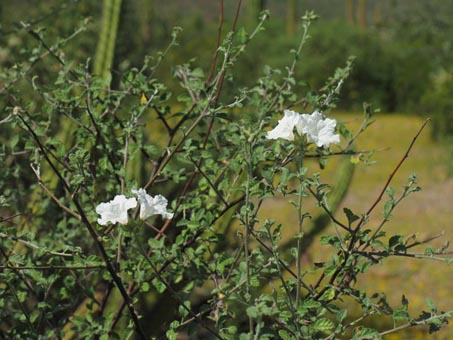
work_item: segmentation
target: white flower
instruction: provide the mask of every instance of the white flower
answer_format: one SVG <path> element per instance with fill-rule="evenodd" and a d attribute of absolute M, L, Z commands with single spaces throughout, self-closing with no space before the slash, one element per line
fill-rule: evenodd
<path fill-rule="evenodd" d="M 141 188 L 137 190 L 132 188 L 132 192 L 136 195 L 140 203 L 140 218 L 144 220 L 151 216 L 159 214 L 166 219 L 171 219 L 174 214 L 167 211 L 167 206 L 168 202 L 166 198 L 161 195 L 157 195 L 154 197 L 148 195 L 144 189 Z"/>
<path fill-rule="evenodd" d="M 319 147 L 327 147 L 331 144 L 337 144 L 340 142 L 340 138 L 338 134 L 335 134 L 336 120 L 328 118 L 324 119 L 321 113 L 317 111 L 313 112 L 311 115 L 307 114 L 300 114 L 296 112 L 288 110 L 284 110 L 284 117 L 279 121 L 277 126 L 272 130 L 268 132 L 266 138 L 273 139 L 283 138 L 291 141 L 294 140 L 294 128 L 296 128 L 298 135 L 306 135 L 308 142 L 313 142 Z"/>
<path fill-rule="evenodd" d="M 105 203 L 100 203 L 96 208 L 96 212 L 102 216 L 98 220 L 99 225 L 105 225 L 109 222 L 113 223 L 128 224 L 128 209 L 134 208 L 137 206 L 137 202 L 135 198 L 127 198 L 123 195 L 116 195 L 112 201 Z"/>
<path fill-rule="evenodd" d="M 268 132 L 266 138 L 269 139 L 276 139 L 281 138 L 286 139 L 291 141 L 294 140 L 294 135 L 293 131 L 295 126 L 299 123 L 301 115 L 296 112 L 289 110 L 284 110 L 284 117 L 279 121 L 277 126 L 272 130 Z"/>
<path fill-rule="evenodd" d="M 328 118 L 324 119 L 321 113 L 315 110 L 311 115 L 305 114 L 300 115 L 300 119 L 296 127 L 297 130 L 300 135 L 305 134 L 307 137 L 307 141 L 315 143 L 319 147 L 328 147 L 331 143 L 336 144 L 340 143 L 340 138 L 338 134 L 335 134 L 336 120 Z"/>

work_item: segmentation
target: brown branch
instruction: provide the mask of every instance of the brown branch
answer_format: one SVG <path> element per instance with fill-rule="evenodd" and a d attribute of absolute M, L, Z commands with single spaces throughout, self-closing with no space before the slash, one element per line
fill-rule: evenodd
<path fill-rule="evenodd" d="M 77 266 L 52 265 L 40 266 L 22 266 L 4 265 L 0 265 L 0 269 L 21 270 L 58 270 L 56 269 L 63 270 L 88 270 L 105 268 L 105 266 L 99 265 Z"/>
<path fill-rule="evenodd" d="M 60 201 L 47 187 L 43 182 L 39 175 L 35 170 L 32 166 L 32 168 L 37 176 L 38 182 L 39 184 L 53 201 L 61 208 L 70 215 L 74 217 L 78 220 L 80 221 L 81 220 L 81 216 L 62 203 Z"/>
<path fill-rule="evenodd" d="M 404 162 L 409 156 L 409 154 L 416 141 L 421 133 L 428 123 L 429 123 L 430 119 L 429 118 L 424 121 L 424 122 L 408 147 L 406 152 L 393 171 L 390 175 L 381 192 L 376 200 L 361 219 L 359 225 L 360 226 L 361 226 L 365 219 L 369 217 L 370 214 L 381 200 L 384 194 L 390 183 Z"/>
<path fill-rule="evenodd" d="M 5 233 L 1 232 L 0 233 L 0 238 L 6 238 L 19 243 L 23 244 L 28 247 L 39 250 L 41 250 L 48 254 L 56 256 L 67 257 L 72 257 L 75 255 L 70 253 L 65 253 L 48 250 L 37 245 L 29 241 L 19 238 L 15 236 L 11 236 Z"/>
<path fill-rule="evenodd" d="M 35 290 L 33 285 L 32 284 L 24 274 L 14 268 L 13 268 L 14 272 L 25 285 L 30 293 L 34 295 L 32 296 L 38 297 L 38 293 Z M 0 252 L 6 260 L 6 262 L 12 263 L 11 262 L 8 255 L 2 247 L 0 247 Z M 12 267 L 14 267 L 14 266 L 9 265 Z"/>
<path fill-rule="evenodd" d="M 223 24 L 224 5 L 223 0 L 220 0 L 220 8 L 219 21 L 217 31 L 216 49 L 212 59 L 211 67 L 209 75 L 206 81 L 206 85 L 207 84 L 212 80 L 215 70 L 216 67 L 220 44 L 221 40 L 221 36 Z"/>

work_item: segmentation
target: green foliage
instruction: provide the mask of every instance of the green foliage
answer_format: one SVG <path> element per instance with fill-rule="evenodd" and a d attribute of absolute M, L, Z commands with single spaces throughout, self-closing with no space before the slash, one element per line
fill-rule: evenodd
<path fill-rule="evenodd" d="M 433 88 L 423 96 L 421 108 L 424 112 L 432 117 L 433 121 L 433 127 L 432 132 L 435 139 L 439 140 L 443 138 L 453 136 L 453 79 L 451 71 L 442 70 L 435 76 Z"/>
<path fill-rule="evenodd" d="M 314 157 L 323 168 L 331 156 L 357 156 L 352 145 L 368 125 L 373 111 L 365 106 L 364 123 L 357 131 L 350 131 L 345 123 L 339 124 L 340 144 L 322 148 L 299 134 L 294 141 L 268 139 L 266 133 L 285 109 L 303 106 L 305 111 L 321 110 L 327 115 L 339 101 L 342 88 L 353 74 L 351 58 L 328 72 L 318 90 L 302 91 L 308 87 L 297 75 L 296 65 L 305 52 L 310 25 L 316 17 L 312 12 L 304 15 L 301 35 L 285 68 L 266 67 L 241 88 L 232 85 L 241 74 L 240 62 L 265 25 L 269 14 L 264 13 L 255 28 L 249 31 L 235 27 L 220 40 L 207 65 L 191 61 L 175 64 L 169 52 L 177 49 L 179 29 L 174 29 L 167 47 L 160 53 L 146 57 L 140 67 L 125 67 L 115 88 L 106 87 L 105 74 L 92 74 L 90 59 L 77 64 L 60 58 L 70 38 L 54 42 L 43 32 L 37 32 L 33 26 L 23 26 L 39 47 L 24 50 L 26 64 L 16 63 L 17 73 L 2 73 L 8 84 L 2 91 L 6 99 L 2 104 L 8 116 L 1 120 L 3 157 L 8 166 L 0 173 L 1 195 L 0 250 L 2 257 L 0 277 L 0 335 L 7 338 L 144 338 L 212 337 L 220 339 L 332 339 L 347 336 L 354 339 L 378 338 L 406 327 L 424 325 L 437 332 L 450 316 L 450 312 L 439 312 L 432 300 L 427 300 L 428 311 L 415 318 L 410 316 L 405 297 L 400 307 L 390 307 L 381 291 L 370 296 L 355 285 L 370 268 L 390 257 L 419 258 L 448 261 L 442 248 L 416 252 L 414 248 L 427 242 L 386 233 L 384 227 L 402 200 L 420 190 L 413 175 L 400 192 L 389 186 L 406 154 L 368 210 L 360 214 L 344 207 L 345 217 L 334 214 L 352 175 L 352 163 L 342 164 L 341 181 L 334 189 L 305 161 Z M 131 197 L 134 187 L 167 197 L 173 217 L 169 220 L 156 216 L 144 220 L 139 217 L 142 207 L 130 211 L 127 223 L 101 224 L 95 208 L 119 194 Z M 284 197 L 295 206 L 296 225 L 277 225 L 273 220 L 260 218 L 260 209 L 276 197 Z M 330 226 L 322 241 L 333 253 L 324 263 L 304 264 L 301 260 L 308 247 L 305 241 Z M 372 328 L 365 323 L 371 315 L 391 315 L 395 325 L 389 329 Z M 311 215 L 304 208 L 311 201 L 331 224 L 314 219 L 312 230 L 307 228 Z M 43 61 L 51 58 L 45 80 L 35 75 L 34 61 Z M 387 193 L 380 222 L 371 224 L 369 218 Z M 168 59 L 174 71 L 171 83 L 158 77 Z M 348 318 L 353 307 L 363 312 L 359 319 Z M 345 299 L 352 300 L 354 307 L 343 305 Z M 283 232 L 290 234 L 290 240 L 283 239 Z"/>

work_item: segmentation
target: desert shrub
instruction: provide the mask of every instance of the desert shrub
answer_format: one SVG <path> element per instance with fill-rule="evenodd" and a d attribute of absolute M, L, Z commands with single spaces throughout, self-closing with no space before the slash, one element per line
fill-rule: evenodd
<path fill-rule="evenodd" d="M 180 29 L 174 29 L 167 49 L 145 58 L 140 67 L 126 67 L 116 75 L 117 88 L 109 85 L 109 78 L 93 73 L 92 60 L 74 64 L 62 57 L 68 38 L 48 41 L 44 31 L 36 32 L 34 26 L 25 26 L 27 33 L 35 39 L 36 47 L 25 50 L 25 62 L 13 65 L 17 72 L 2 74 L 7 84 L 1 90 L 5 115 L 1 121 L 2 159 L 6 165 L 0 175 L 1 191 L 0 252 L 2 257 L 0 277 L 0 335 L 5 338 L 151 338 L 206 337 L 222 339 L 330 339 L 348 337 L 355 339 L 378 338 L 408 327 L 424 325 L 435 333 L 450 316 L 450 312 L 438 311 L 434 303 L 427 299 L 427 311 L 411 317 L 405 297 L 399 306 L 389 306 L 383 291 L 370 295 L 354 286 L 373 265 L 384 263 L 388 257 L 423 258 L 448 262 L 444 249 L 433 249 L 426 241 L 386 233 L 385 227 L 400 202 L 419 189 L 414 175 L 400 191 L 389 186 L 412 147 L 412 143 L 367 212 L 336 211 L 356 163 L 367 161 L 372 152 L 355 152 L 354 143 L 371 122 L 374 111 L 366 104 L 363 125 L 356 131 L 350 131 L 347 125 L 328 117 L 352 71 L 351 59 L 327 76 L 320 90 L 304 91 L 307 83 L 295 78 L 297 63 L 303 54 L 310 26 L 317 16 L 310 12 L 303 17 L 302 31 L 286 69 L 267 67 L 247 86 L 223 95 L 224 83 L 234 84 L 235 66 L 267 22 L 264 12 L 256 28 L 247 32 L 234 26 L 219 42 L 210 58 L 212 67 L 200 66 L 193 61 L 171 66 L 179 87 L 174 94 L 163 80 L 155 76 L 177 44 Z M 259 213 L 264 204 L 272 204 L 277 196 L 294 204 L 295 225 L 279 225 L 272 219 L 261 219 Z M 320 229 L 330 231 L 320 240 L 332 254 L 321 263 L 305 264 L 301 259 Z M 313 158 L 324 168 L 331 156 L 344 157 L 338 170 L 340 181 L 333 186 L 306 162 Z M 386 329 L 367 327 L 367 318 L 377 315 L 389 317 L 394 323 Z M 35 60 L 46 60 L 49 74 L 44 80 L 34 76 Z M 381 221 L 376 226 L 368 221 L 383 202 Z M 363 311 L 358 319 L 349 318 L 349 307 Z M 312 200 L 320 209 L 310 213 L 304 205 Z M 353 307 L 342 304 L 344 299 L 352 301 Z M 292 112 L 301 106 L 305 114 Z"/>

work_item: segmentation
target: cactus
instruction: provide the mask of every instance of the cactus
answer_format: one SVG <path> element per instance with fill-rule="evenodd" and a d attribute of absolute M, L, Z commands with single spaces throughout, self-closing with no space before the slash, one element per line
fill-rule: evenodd
<path fill-rule="evenodd" d="M 113 64 L 116 38 L 118 30 L 119 21 L 121 9 L 121 0 L 103 0 L 102 21 L 102 25 L 98 44 L 94 61 L 93 72 L 102 78 L 110 85 L 112 76 L 111 75 L 111 69 Z"/>

